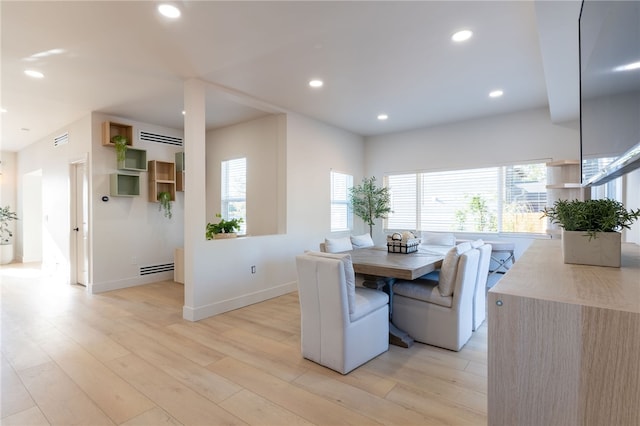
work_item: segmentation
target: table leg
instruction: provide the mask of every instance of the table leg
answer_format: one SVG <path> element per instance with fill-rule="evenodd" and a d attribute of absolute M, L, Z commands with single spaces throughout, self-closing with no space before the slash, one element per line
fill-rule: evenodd
<path fill-rule="evenodd" d="M 413 338 L 410 337 L 409 334 L 401 330 L 394 325 L 392 321 L 393 293 L 393 285 L 397 279 L 393 278 L 388 278 L 374 277 L 366 276 L 363 284 L 365 287 L 375 289 L 379 291 L 385 291 L 389 296 L 389 343 L 401 347 L 408 348 L 412 346 L 414 342 Z"/>

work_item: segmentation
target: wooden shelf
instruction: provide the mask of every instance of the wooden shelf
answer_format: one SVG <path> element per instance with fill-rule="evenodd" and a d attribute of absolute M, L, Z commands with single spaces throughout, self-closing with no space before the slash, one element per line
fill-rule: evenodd
<path fill-rule="evenodd" d="M 110 195 L 120 197 L 131 197 L 140 195 L 140 179 L 139 175 L 115 173 L 110 175 Z"/>
<path fill-rule="evenodd" d="M 121 135 L 127 137 L 128 141 L 127 145 L 132 147 L 133 143 L 133 127 L 130 125 L 123 124 L 110 121 L 105 121 L 102 125 L 102 146 L 108 146 L 115 147 L 115 144 L 110 140 L 117 135 Z"/>
<path fill-rule="evenodd" d="M 176 184 L 175 175 L 176 177 L 175 167 L 175 163 L 155 160 L 150 160 L 148 163 L 148 170 L 149 174 L 148 185 L 149 189 L 148 202 L 158 202 L 158 194 L 161 192 L 169 192 L 171 195 L 171 200 L 175 201 Z"/>
<path fill-rule="evenodd" d="M 548 189 L 571 189 L 580 188 L 583 186 L 579 183 L 560 183 L 556 184 L 552 184 L 546 185 L 547 190 Z"/>
<path fill-rule="evenodd" d="M 119 170 L 138 171 L 147 171 L 147 161 L 146 150 L 144 150 L 133 148 L 127 148 L 124 161 L 117 161 L 117 167 Z"/>
<path fill-rule="evenodd" d="M 176 191 L 184 192 L 185 176 L 185 156 L 183 151 L 175 153 L 176 173 Z"/>
<path fill-rule="evenodd" d="M 578 165 L 580 164 L 579 160 L 557 160 L 555 161 L 547 162 L 546 165 L 548 167 L 554 167 L 570 165 Z"/>

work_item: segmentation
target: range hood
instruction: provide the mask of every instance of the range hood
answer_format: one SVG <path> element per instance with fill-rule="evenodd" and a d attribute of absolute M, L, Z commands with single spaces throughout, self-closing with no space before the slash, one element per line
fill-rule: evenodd
<path fill-rule="evenodd" d="M 584 183 L 583 186 L 598 186 L 624 175 L 636 169 L 640 168 L 640 143 L 638 143 L 622 155 Z"/>

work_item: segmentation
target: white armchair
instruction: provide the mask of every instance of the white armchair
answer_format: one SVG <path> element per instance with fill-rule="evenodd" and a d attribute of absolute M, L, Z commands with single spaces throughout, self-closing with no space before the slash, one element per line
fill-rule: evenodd
<path fill-rule="evenodd" d="M 388 295 L 382 292 L 365 288 L 356 288 L 352 263 L 350 254 L 334 254 L 315 252 L 308 252 L 296 257 L 300 306 L 301 310 L 301 344 L 303 357 L 344 374 L 350 371 L 388 350 L 389 316 Z"/>
<path fill-rule="evenodd" d="M 476 331 L 484 321 L 486 317 L 486 307 L 487 281 L 491 259 L 492 245 L 480 242 L 481 244 L 477 246 L 479 253 L 478 271 L 475 285 L 473 305 L 473 324 L 472 331 Z M 475 247 L 474 242 L 471 246 Z"/>
<path fill-rule="evenodd" d="M 444 259 L 438 280 L 422 279 L 411 281 L 397 281 L 393 286 L 393 310 L 392 320 L 394 325 L 406 332 L 417 341 L 428 344 L 456 351 L 460 350 L 472 335 L 473 309 L 473 301 L 480 253 L 478 249 L 472 249 L 469 242 L 457 245 L 448 252 Z"/>

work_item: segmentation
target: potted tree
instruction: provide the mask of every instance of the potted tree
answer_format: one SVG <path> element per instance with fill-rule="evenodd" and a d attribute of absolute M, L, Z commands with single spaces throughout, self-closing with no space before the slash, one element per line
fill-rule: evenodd
<path fill-rule="evenodd" d="M 557 223 L 562 229 L 562 248 L 564 263 L 620 267 L 621 251 L 621 229 L 628 229 L 640 216 L 640 209 L 634 210 L 627 210 L 621 202 L 610 199 L 601 199 L 597 200 L 574 201 L 562 200 L 556 201 L 552 207 L 544 208 L 543 217 L 548 217 L 552 223 Z"/>
<path fill-rule="evenodd" d="M 243 223 L 243 219 L 241 218 L 226 220 L 219 213 L 215 216 L 220 219 L 218 223 L 208 223 L 206 227 L 206 240 L 217 239 L 233 238 L 237 237 L 237 231 L 240 230 L 241 225 L 239 224 Z"/>
<path fill-rule="evenodd" d="M 13 260 L 14 254 L 14 248 L 11 239 L 13 235 L 10 228 L 10 222 L 18 219 L 16 212 L 11 211 L 10 206 L 7 205 L 6 207 L 0 208 L 0 264 L 8 264 Z"/>
<path fill-rule="evenodd" d="M 364 177 L 361 185 L 355 186 L 350 189 L 350 202 L 354 213 L 364 221 L 369 226 L 370 236 L 372 236 L 372 229 L 374 224 L 374 219 L 382 218 L 386 218 L 387 214 L 391 212 L 390 203 L 390 195 L 389 188 L 384 187 L 378 188 L 375 183 L 376 178 L 373 176 L 368 178 Z"/>

